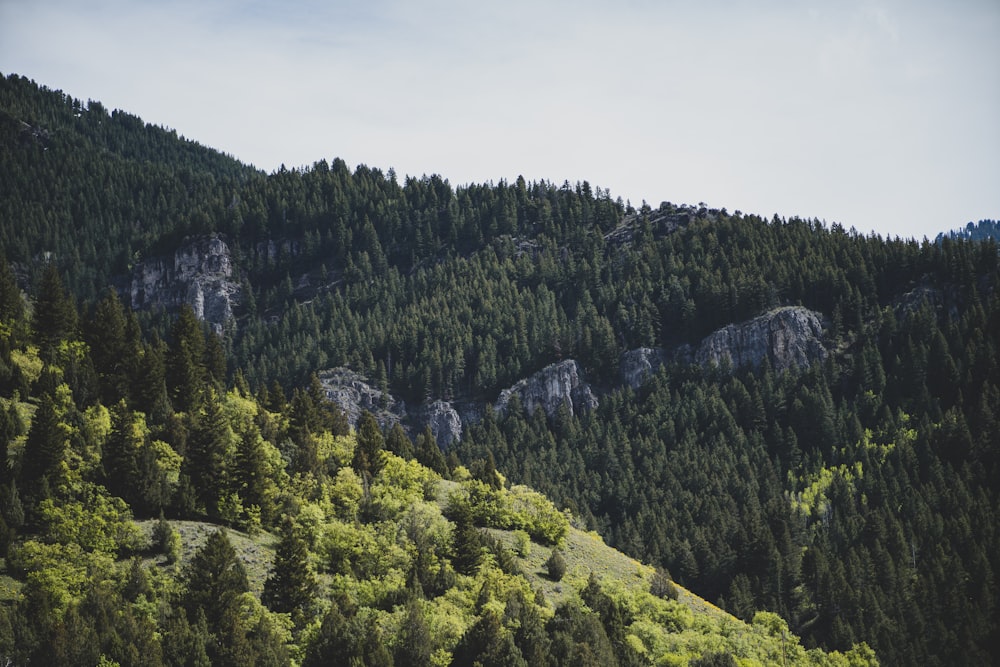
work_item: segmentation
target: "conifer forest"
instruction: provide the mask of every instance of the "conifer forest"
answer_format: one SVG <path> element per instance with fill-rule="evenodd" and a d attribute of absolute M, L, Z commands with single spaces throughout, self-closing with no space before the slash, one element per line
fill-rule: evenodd
<path fill-rule="evenodd" d="M 1000 653 L 1000 269 L 995 221 L 944 221 L 938 239 L 885 238 L 810 219 L 764 216 L 700 204 L 635 205 L 590 182 L 504 181 L 454 186 L 442 175 L 406 177 L 333 158 L 268 174 L 137 117 L 11 74 L 0 79 L 0 662 L 12 665 L 940 665 L 995 665 Z M 516 387 L 571 359 L 588 398 L 544 408 Z M 226 285 L 178 288 L 184 249 L 210 246 Z M 334 368 L 362 377 L 382 403 L 355 413 L 333 399 L 328 380 Z M 460 437 L 449 439 L 420 415 L 439 402 L 461 414 Z M 790 313 L 813 324 L 808 346 L 775 323 Z M 627 359 L 652 359 L 640 376 L 625 378 Z M 773 346 L 750 356 L 757 329 Z"/>

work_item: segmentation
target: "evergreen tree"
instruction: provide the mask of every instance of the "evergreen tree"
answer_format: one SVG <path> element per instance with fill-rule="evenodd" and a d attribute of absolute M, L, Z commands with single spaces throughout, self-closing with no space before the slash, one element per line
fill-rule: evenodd
<path fill-rule="evenodd" d="M 20 487 L 28 496 L 37 501 L 45 497 L 57 486 L 61 478 L 61 466 L 67 451 L 67 433 L 56 411 L 54 399 L 50 394 L 44 394 L 32 420 L 22 456 L 21 464 Z"/>
<path fill-rule="evenodd" d="M 422 434 L 417 436 L 416 449 L 416 460 L 422 465 L 429 468 L 442 476 L 447 476 L 448 471 L 448 467 L 443 454 L 434 437 L 429 425 L 428 425 Z"/>
<path fill-rule="evenodd" d="M 0 253 L 0 321 L 12 325 L 19 323 L 23 320 L 25 311 L 24 300 L 17 282 L 16 277 L 4 253 Z"/>
<path fill-rule="evenodd" d="M 100 383 L 100 394 L 102 402 L 106 405 L 110 405 L 121 399 L 129 397 L 131 376 L 137 363 L 137 351 L 134 346 L 139 341 L 130 341 L 127 337 L 127 321 L 124 310 L 116 292 L 112 290 L 96 306 L 91 317 L 87 319 L 85 328 L 87 340 Z"/>
<path fill-rule="evenodd" d="M 209 388 L 202 410 L 196 417 L 187 445 L 187 453 L 182 470 L 189 476 L 194 490 L 197 504 L 212 516 L 218 516 L 218 503 L 226 488 L 227 474 L 226 467 L 231 436 L 229 425 L 221 405 L 221 398 L 216 395 L 213 389 Z"/>
<path fill-rule="evenodd" d="M 467 575 L 473 575 L 477 571 L 482 560 L 483 552 L 483 546 L 479 531 L 474 527 L 472 508 L 466 500 L 458 500 L 449 507 L 450 518 L 455 524 L 452 540 L 452 564 L 456 572 Z"/>
<path fill-rule="evenodd" d="M 272 611 L 288 613 L 301 620 L 315 598 L 318 584 L 309 561 L 308 547 L 298 528 L 287 518 L 282 525 L 281 536 L 270 573 L 264 584 L 263 600 Z"/>
<path fill-rule="evenodd" d="M 414 459 L 415 455 L 413 444 L 400 423 L 396 422 L 391 429 L 387 437 L 385 445 L 387 450 L 405 459 Z"/>
<path fill-rule="evenodd" d="M 61 342 L 72 338 L 76 335 L 77 313 L 73 301 L 64 288 L 62 279 L 54 263 L 48 263 L 44 269 L 35 293 L 32 323 L 32 330 L 43 359 L 51 363 L 55 360 L 55 352 Z"/>
<path fill-rule="evenodd" d="M 411 599 L 406 605 L 406 615 L 401 626 L 394 657 L 394 662 L 397 667 L 420 667 L 430 663 L 433 645 L 429 629 L 422 613 L 420 602 L 416 599 Z"/>
<path fill-rule="evenodd" d="M 384 447 L 384 438 L 374 415 L 367 411 L 363 411 L 358 420 L 357 431 L 357 444 L 352 462 L 352 466 L 364 480 L 370 480 L 375 477 L 384 465 L 383 451 Z"/>
<path fill-rule="evenodd" d="M 205 341 L 202 326 L 189 306 L 185 305 L 181 309 L 171 328 L 172 343 L 166 355 L 165 374 L 167 388 L 175 409 L 184 412 L 190 412 L 199 406 L 205 390 L 207 375 L 204 363 L 205 351 Z"/>
<path fill-rule="evenodd" d="M 225 530 L 218 530 L 211 534 L 202 548 L 195 554 L 185 570 L 185 590 L 182 596 L 182 603 L 189 616 L 197 618 L 199 613 L 203 613 L 206 619 L 208 628 L 213 632 L 218 630 L 228 610 L 235 605 L 238 597 L 250 589 L 245 569 L 229 539 Z"/>
<path fill-rule="evenodd" d="M 133 504 L 138 498 L 141 481 L 139 477 L 139 455 L 143 442 L 143 435 L 138 431 L 132 411 L 127 408 L 124 398 L 111 408 L 111 429 L 103 449 L 102 460 L 105 476 L 105 485 L 110 493 L 123 498 Z"/>

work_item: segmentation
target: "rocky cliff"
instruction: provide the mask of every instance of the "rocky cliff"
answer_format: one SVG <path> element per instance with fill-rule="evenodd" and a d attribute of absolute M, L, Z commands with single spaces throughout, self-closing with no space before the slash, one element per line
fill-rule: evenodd
<path fill-rule="evenodd" d="M 501 392 L 494 407 L 499 412 L 504 412 L 512 398 L 516 395 L 527 414 L 533 413 L 540 406 L 550 418 L 554 416 L 561 405 L 567 404 L 571 415 L 595 408 L 599 401 L 590 386 L 582 378 L 582 372 L 577 362 L 570 359 L 550 365 L 531 376 L 520 381 L 513 386 Z"/>
<path fill-rule="evenodd" d="M 619 363 L 619 377 L 621 382 L 635 390 L 654 375 L 665 362 L 668 357 L 662 348 L 643 348 L 627 351 L 622 356 Z"/>
<path fill-rule="evenodd" d="M 327 397 L 338 405 L 344 412 L 351 426 L 355 426 L 362 412 L 367 411 L 373 414 L 382 427 L 386 429 L 406 418 L 407 408 L 404 402 L 371 386 L 365 377 L 347 368 L 334 368 L 319 373 L 318 377 Z"/>
<path fill-rule="evenodd" d="M 766 359 L 777 372 L 806 367 L 815 361 L 824 361 L 828 353 L 823 341 L 823 326 L 820 314 L 801 307 L 782 307 L 745 322 L 729 325 L 706 337 L 690 355 L 691 360 L 702 365 L 728 365 L 734 368 L 746 366 L 760 367 Z"/>
<path fill-rule="evenodd" d="M 802 307 L 783 307 L 771 311 L 748 321 L 729 325 L 714 332 L 705 338 L 695 347 L 684 345 L 670 352 L 661 348 L 640 348 L 624 352 L 619 363 L 619 380 L 635 390 L 656 373 L 661 366 L 671 360 L 682 363 L 696 363 L 704 366 L 725 365 L 735 368 L 746 366 L 760 367 L 766 359 L 776 371 L 806 368 L 814 362 L 825 360 L 828 354 L 823 338 L 824 332 L 821 314 Z"/>
<path fill-rule="evenodd" d="M 620 361 L 619 374 L 622 383 L 634 389 L 639 387 L 669 361 L 707 365 L 760 366 L 766 359 L 776 371 L 808 367 L 812 362 L 824 360 L 828 353 L 823 342 L 823 328 L 820 315 L 801 307 L 788 307 L 777 309 L 746 322 L 729 325 L 708 336 L 695 348 L 685 346 L 671 353 L 659 348 L 641 348 L 624 353 Z M 404 402 L 371 386 L 363 376 L 344 367 L 321 372 L 319 376 L 328 397 L 340 406 L 353 426 L 363 410 L 372 412 L 384 429 L 401 422 L 413 437 L 429 426 L 439 446 L 444 450 L 462 438 L 464 425 L 480 420 L 486 406 L 480 403 L 437 400 L 408 410 Z M 515 397 L 528 415 L 540 408 L 551 418 L 564 403 L 572 415 L 596 408 L 599 399 L 585 379 L 578 363 L 570 359 L 553 364 L 501 391 L 493 408 L 503 414 Z"/>
<path fill-rule="evenodd" d="M 171 257 L 152 258 L 136 265 L 133 270 L 130 286 L 130 299 L 134 310 L 155 308 L 174 309 L 186 304 L 190 306 L 197 317 L 209 323 L 219 332 L 233 317 L 233 307 L 239 302 L 240 286 L 233 279 L 233 270 L 229 248 L 222 238 L 214 235 L 186 239 Z"/>

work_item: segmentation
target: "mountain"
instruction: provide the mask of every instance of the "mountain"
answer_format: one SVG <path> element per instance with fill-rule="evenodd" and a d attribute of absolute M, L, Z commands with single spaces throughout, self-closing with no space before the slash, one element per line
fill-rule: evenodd
<path fill-rule="evenodd" d="M 963 228 L 946 233 L 939 234 L 935 242 L 940 243 L 946 238 L 954 240 L 957 239 L 962 239 L 974 241 L 980 241 L 990 239 L 994 241 L 1000 240 L 1000 229 L 996 220 L 981 220 L 977 223 L 970 222 Z"/>
<path fill-rule="evenodd" d="M 0 89 L 0 242 L 18 283 L 41 308 L 65 313 L 21 336 L 0 376 L 7 396 L 41 396 L 34 385 L 51 386 L 27 345 L 39 347 L 39 362 L 59 361 L 74 404 L 112 406 L 120 398 L 146 417 L 153 439 L 186 456 L 204 381 L 237 386 L 276 415 L 297 404 L 300 418 L 258 427 L 286 464 L 318 472 L 303 395 L 319 406 L 342 378 L 382 420 L 385 440 L 411 438 L 416 458 L 443 475 L 464 465 L 474 478 L 490 480 L 493 466 L 511 482 L 537 488 L 617 549 L 669 571 L 678 583 L 749 622 L 763 609 L 780 615 L 805 646 L 845 652 L 865 641 L 885 664 L 983 664 L 1000 652 L 997 513 L 1000 305 L 997 245 L 991 241 L 934 243 L 865 237 L 834 225 L 666 203 L 636 210 L 589 183 L 505 182 L 454 187 L 441 177 L 406 178 L 337 160 L 266 175 L 131 116 L 8 76 Z M 82 346 L 68 345 L 71 305 L 81 309 Z M 139 310 L 121 315 L 123 336 L 109 333 L 116 298 Z M 195 496 L 178 517 L 221 499 Z M 74 292 L 63 299 L 51 288 L 59 277 Z M 452 434 L 445 453 L 436 446 L 444 431 Z M 346 430 L 343 414 L 327 420 Z"/>

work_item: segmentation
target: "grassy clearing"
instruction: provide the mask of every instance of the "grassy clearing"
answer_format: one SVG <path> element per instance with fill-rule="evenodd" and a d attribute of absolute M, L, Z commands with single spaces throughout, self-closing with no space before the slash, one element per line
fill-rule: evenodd
<path fill-rule="evenodd" d="M 275 547 L 278 541 L 277 537 L 265 531 L 252 535 L 230 528 L 226 528 L 229 539 L 246 569 L 252 592 L 258 595 L 262 594 L 264 582 L 273 562 Z M 190 562 L 195 553 L 202 548 L 210 535 L 224 527 L 214 524 L 195 521 L 171 520 L 170 525 L 180 533 L 182 546 L 180 561 L 174 566 L 183 569 Z M 156 520 L 147 520 L 137 522 L 148 538 L 152 535 Z M 170 567 L 163 556 L 159 555 L 147 561 L 162 567 Z"/>

